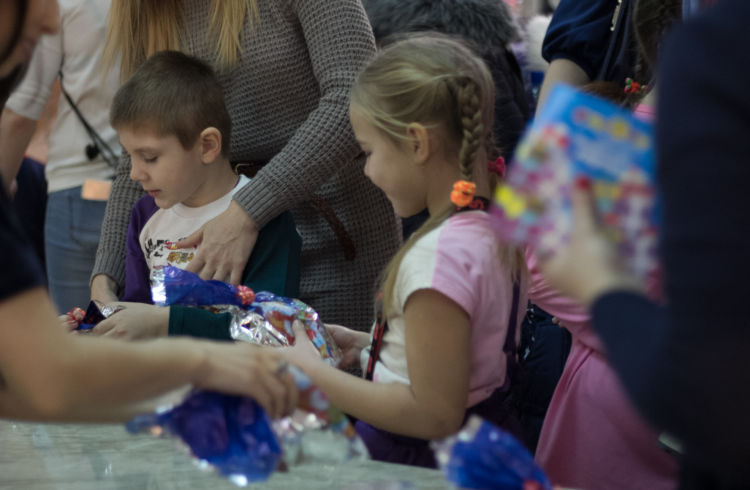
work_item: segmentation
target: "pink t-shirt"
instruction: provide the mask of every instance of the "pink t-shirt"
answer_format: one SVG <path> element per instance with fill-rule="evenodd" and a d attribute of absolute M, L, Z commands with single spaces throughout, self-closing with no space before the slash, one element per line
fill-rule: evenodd
<path fill-rule="evenodd" d="M 486 398 L 506 381 L 506 360 L 503 350 L 510 315 L 513 289 L 510 273 L 499 261 L 499 246 L 490 227 L 488 214 L 480 211 L 470 211 L 454 215 L 441 225 L 424 236 L 408 251 L 400 266 L 394 292 L 394 316 L 388 319 L 388 330 L 383 339 L 379 361 L 375 366 L 373 377 L 374 382 L 398 382 L 409 384 L 409 378 L 405 346 L 405 324 L 402 309 L 411 294 L 421 289 L 433 289 L 452 299 L 468 313 L 471 321 L 471 340 L 472 350 L 469 392 L 467 406 L 472 406 Z M 527 297 L 522 291 L 516 329 L 517 340 Z M 363 349 L 361 361 L 365 369 L 369 355 L 369 349 Z"/>

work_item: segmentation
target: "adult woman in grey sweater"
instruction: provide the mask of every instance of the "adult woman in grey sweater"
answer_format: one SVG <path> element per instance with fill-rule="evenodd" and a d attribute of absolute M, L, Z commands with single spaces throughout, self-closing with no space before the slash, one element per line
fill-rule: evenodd
<path fill-rule="evenodd" d="M 364 161 L 348 121 L 348 91 L 360 67 L 376 50 L 371 29 L 359 0 L 153 0 L 142 5 L 134 0 L 112 0 L 108 49 L 111 60 L 122 55 L 122 75 L 126 78 L 143 59 L 159 49 L 179 49 L 210 62 L 219 71 L 232 121 L 232 161 L 265 165 L 245 188 L 237 193 L 229 210 L 208 224 L 196 235 L 188 238 L 187 243 L 201 245 L 190 268 L 205 277 L 238 282 L 260 228 L 284 210 L 292 211 L 303 241 L 300 298 L 312 305 L 327 322 L 344 323 L 364 330 L 370 326 L 372 294 L 377 275 L 399 245 L 398 223 L 387 199 L 363 174 Z M 139 185 L 129 180 L 130 162 L 126 155 L 121 161 L 107 209 L 92 284 L 92 297 L 106 302 L 114 300 L 124 278 L 125 233 L 131 205 L 142 195 Z M 330 226 L 319 210 L 330 207 L 343 229 Z"/>

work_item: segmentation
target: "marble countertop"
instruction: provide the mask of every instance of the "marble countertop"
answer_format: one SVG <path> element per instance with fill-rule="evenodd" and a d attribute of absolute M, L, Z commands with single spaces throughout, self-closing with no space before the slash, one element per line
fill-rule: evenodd
<path fill-rule="evenodd" d="M 146 435 L 129 435 L 121 425 L 45 425 L 0 421 L 0 489 L 39 490 L 109 490 L 238 489 L 233 484 L 211 472 L 200 469 L 174 440 L 160 439 Z M 390 490 L 423 489 L 448 490 L 452 488 L 439 471 L 370 461 L 351 461 L 340 465 L 298 465 L 287 473 L 275 473 L 266 483 L 250 485 L 246 488 L 287 489 L 323 489 Z"/>

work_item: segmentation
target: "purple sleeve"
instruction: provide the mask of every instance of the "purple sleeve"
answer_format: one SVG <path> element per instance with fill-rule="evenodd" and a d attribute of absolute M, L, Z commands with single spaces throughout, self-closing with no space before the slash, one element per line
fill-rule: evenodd
<path fill-rule="evenodd" d="M 146 196 L 136 202 L 131 212 L 128 228 L 126 242 L 125 287 L 121 300 L 126 301 L 139 302 L 152 304 L 150 285 L 150 276 L 148 267 L 140 245 L 139 236 L 144 226 L 158 209 L 152 197 Z"/>

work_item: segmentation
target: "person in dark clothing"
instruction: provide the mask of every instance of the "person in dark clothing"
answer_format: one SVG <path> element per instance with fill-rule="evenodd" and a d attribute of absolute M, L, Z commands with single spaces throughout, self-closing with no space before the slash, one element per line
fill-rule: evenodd
<path fill-rule="evenodd" d="M 508 45 L 519 37 L 506 4 L 497 0 L 470 0 L 459 2 L 451 0 L 362 0 L 378 44 L 386 44 L 400 34 L 424 31 L 433 31 L 459 36 L 469 41 L 488 66 L 495 83 L 494 141 L 501 156 L 508 162 L 530 116 L 530 111 L 519 65 Z M 416 215 L 402 220 L 404 241 L 430 216 L 425 210 Z"/>
<path fill-rule="evenodd" d="M 45 261 L 44 244 L 44 222 L 47 197 L 47 185 L 44 174 L 44 165 L 30 157 L 25 157 L 16 176 L 17 190 L 12 198 L 13 207 L 27 236 L 38 261 L 44 266 Z"/>
<path fill-rule="evenodd" d="M 647 300 L 635 283 L 618 269 L 613 250 L 598 231 L 587 192 L 574 194 L 575 230 L 569 247 L 544 264 L 545 276 L 559 288 L 590 306 L 595 328 L 606 345 L 612 363 L 638 410 L 656 427 L 667 431 L 683 442 L 681 489 L 733 489 L 750 487 L 750 390 L 750 333 L 745 306 L 750 293 L 750 262 L 745 257 L 747 245 L 746 215 L 750 200 L 745 188 L 750 176 L 748 164 L 750 115 L 750 45 L 741 41 L 750 20 L 750 3 L 743 0 L 723 0 L 714 7 L 676 29 L 663 45 L 657 123 L 658 184 L 663 203 L 661 248 L 667 303 L 665 309 Z"/>

